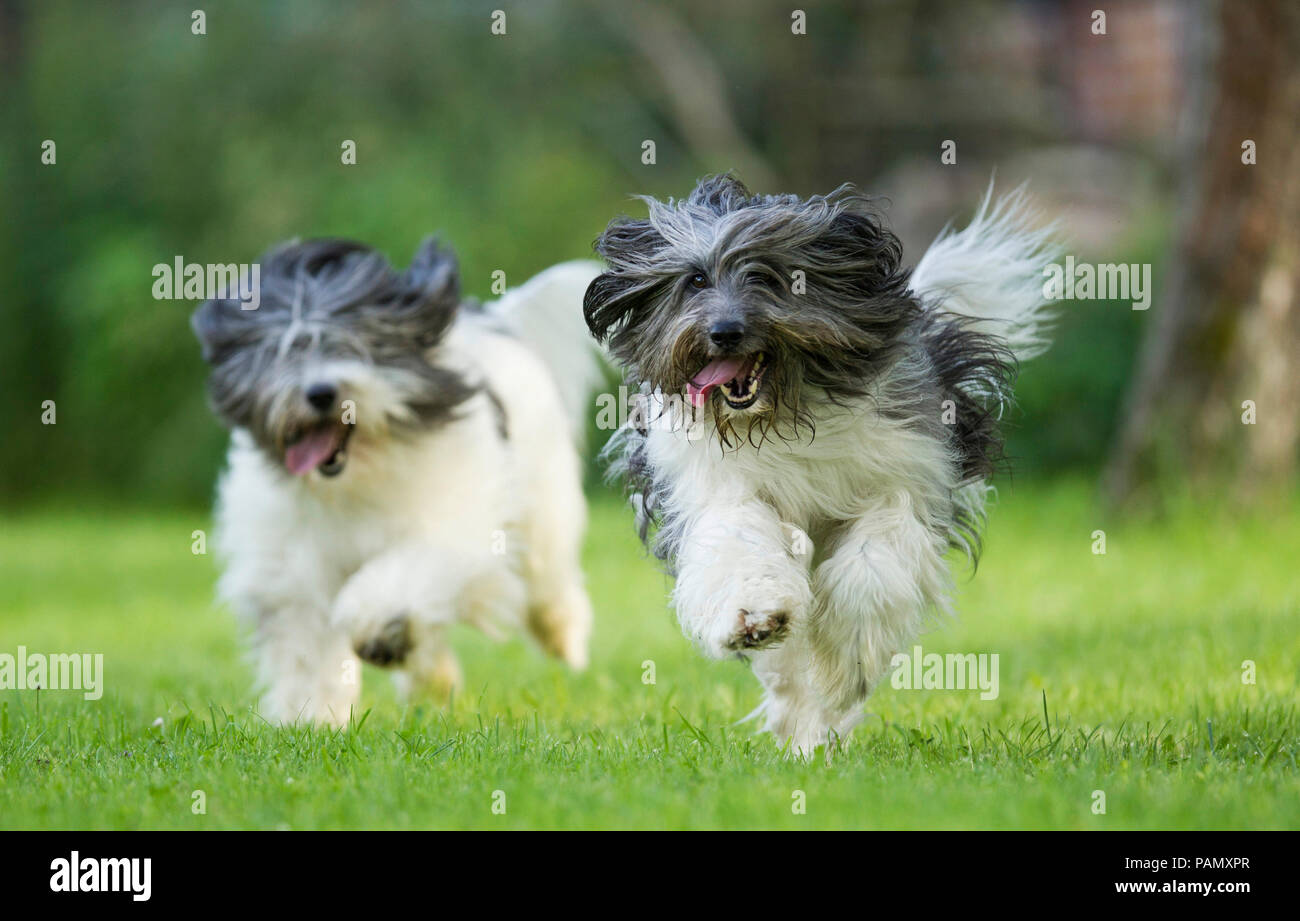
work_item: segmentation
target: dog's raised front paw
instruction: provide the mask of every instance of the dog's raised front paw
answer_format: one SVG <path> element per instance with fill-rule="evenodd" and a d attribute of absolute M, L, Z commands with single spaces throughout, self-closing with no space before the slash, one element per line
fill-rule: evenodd
<path fill-rule="evenodd" d="M 358 657 L 371 664 L 382 667 L 401 665 L 410 653 L 413 646 L 412 633 L 409 619 L 404 615 L 398 615 L 383 623 L 375 632 L 368 636 L 354 638 L 353 647 Z"/>
<path fill-rule="evenodd" d="M 741 653 L 768 648 L 783 642 L 803 619 L 808 603 L 799 590 L 804 588 L 796 583 L 779 590 L 774 580 L 768 580 L 763 586 L 749 585 L 750 591 L 729 593 L 702 617 L 692 618 L 694 638 L 706 655 L 716 658 L 729 658 Z M 753 591 L 760 587 L 770 591 Z"/>
<path fill-rule="evenodd" d="M 722 642 L 727 648 L 736 651 L 748 649 L 758 649 L 777 643 L 787 635 L 792 617 L 790 612 L 786 610 L 747 611 L 743 609 L 738 612 L 735 630 Z"/>

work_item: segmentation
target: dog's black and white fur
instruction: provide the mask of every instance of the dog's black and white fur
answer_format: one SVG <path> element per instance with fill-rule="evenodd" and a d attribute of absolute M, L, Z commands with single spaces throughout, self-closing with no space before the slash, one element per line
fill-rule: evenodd
<path fill-rule="evenodd" d="M 192 322 L 212 370 L 208 387 L 214 409 L 234 433 L 219 491 L 217 544 L 224 565 L 219 591 L 249 627 L 262 686 L 261 710 L 271 721 L 346 724 L 360 690 L 359 659 L 397 668 L 408 688 L 444 693 L 459 683 L 459 670 L 445 639 L 452 623 L 524 625 L 546 649 L 576 667 L 586 663 L 591 612 L 578 562 L 585 512 L 576 439 L 599 367 L 578 310 L 583 292 L 600 267 L 591 262 L 555 266 L 490 305 L 462 303 L 455 258 L 431 239 L 402 273 L 367 246 L 337 239 L 288 244 L 262 258 L 260 308 L 246 311 L 237 299 L 214 299 L 200 306 Z"/>
<path fill-rule="evenodd" d="M 901 264 L 901 245 L 863 198 L 846 185 L 826 196 L 753 195 L 734 177 L 705 178 L 685 201 L 647 199 L 648 218 L 613 221 L 595 245 L 609 266 L 587 289 L 583 308 L 589 329 L 623 365 L 631 385 L 648 395 L 654 410 L 621 430 L 607 449 L 630 484 L 643 535 L 676 576 L 673 600 L 683 629 L 709 657 L 747 657 L 766 692 L 757 712 L 768 729 L 806 753 L 859 722 L 863 704 L 894 656 L 919 634 L 927 611 L 948 609 L 951 579 L 945 554 L 953 546 L 976 558 L 990 474 L 1002 453 L 997 424 L 1019 361 L 1043 349 L 1041 269 L 1051 256 L 1046 233 L 1027 229 L 1023 195 L 985 202 L 967 229 L 939 237 L 911 273 Z"/>

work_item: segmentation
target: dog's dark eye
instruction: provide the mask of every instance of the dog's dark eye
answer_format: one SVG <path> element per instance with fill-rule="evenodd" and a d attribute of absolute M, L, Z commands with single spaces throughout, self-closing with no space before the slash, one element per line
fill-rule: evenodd
<path fill-rule="evenodd" d="M 689 278 L 688 283 L 691 288 L 698 290 L 708 287 L 709 283 L 707 277 L 701 273 L 695 273 Z"/>

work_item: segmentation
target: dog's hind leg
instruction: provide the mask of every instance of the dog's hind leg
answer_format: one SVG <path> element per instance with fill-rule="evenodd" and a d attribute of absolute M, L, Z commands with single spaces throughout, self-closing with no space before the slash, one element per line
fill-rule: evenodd
<path fill-rule="evenodd" d="M 577 669 L 584 668 L 588 662 L 588 645 L 593 619 L 591 604 L 584 586 L 575 541 L 548 543 L 534 538 L 530 545 L 525 575 L 529 598 L 526 616 L 527 628 L 545 651 Z"/>
<path fill-rule="evenodd" d="M 464 680 L 461 668 L 446 638 L 444 627 L 415 624 L 413 629 L 417 633 L 412 650 L 401 670 L 394 673 L 393 680 L 399 695 L 403 700 L 413 701 L 419 698 L 428 698 L 440 703 L 446 703 L 463 688 Z"/>
<path fill-rule="evenodd" d="M 557 471 L 544 492 L 539 491 L 524 526 L 522 568 L 528 596 L 526 618 L 527 627 L 545 651 L 579 670 L 588 664 L 588 647 L 593 615 L 581 567 L 581 545 L 586 519 L 585 499 L 581 491 L 575 460 L 564 458 L 565 469 Z"/>
<path fill-rule="evenodd" d="M 528 629 L 546 651 L 576 669 L 583 669 L 588 664 L 588 643 L 593 617 L 589 599 L 579 579 L 571 579 L 568 583 L 549 591 L 546 599 L 530 605 L 527 614 Z"/>

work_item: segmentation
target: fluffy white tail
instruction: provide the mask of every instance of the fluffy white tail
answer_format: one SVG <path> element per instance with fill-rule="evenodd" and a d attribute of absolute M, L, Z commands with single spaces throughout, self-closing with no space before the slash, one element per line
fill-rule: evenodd
<path fill-rule="evenodd" d="M 510 289 L 498 300 L 486 305 L 485 309 L 541 356 L 556 381 L 575 440 L 580 444 L 585 436 L 592 394 L 602 381 L 600 354 L 586 327 L 582 309 L 583 297 L 590 282 L 604 270 L 599 263 L 587 259 L 557 264 L 539 273 L 520 286 Z"/>
<path fill-rule="evenodd" d="M 913 271 L 911 287 L 924 301 L 945 311 L 976 319 L 972 326 L 979 332 L 997 335 L 1007 341 L 1016 357 L 1023 361 L 1041 354 L 1048 346 L 1047 332 L 1050 321 L 1043 292 L 1043 268 L 1058 256 L 1058 248 L 1052 238 L 1054 227 L 1034 228 L 1033 215 L 1023 185 L 994 202 L 992 183 L 970 224 L 959 232 L 946 227 L 931 245 Z"/>

